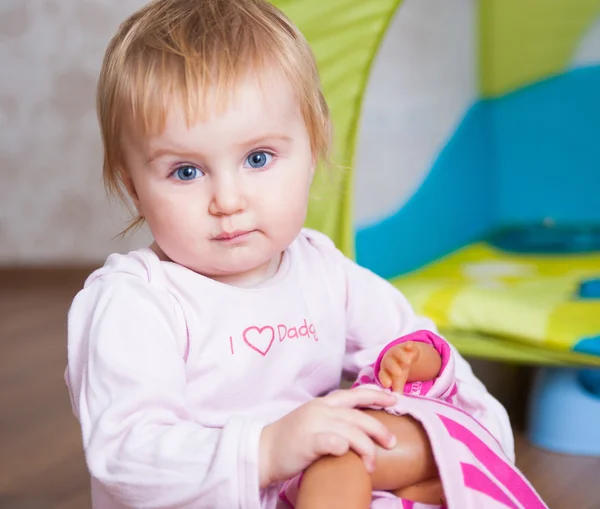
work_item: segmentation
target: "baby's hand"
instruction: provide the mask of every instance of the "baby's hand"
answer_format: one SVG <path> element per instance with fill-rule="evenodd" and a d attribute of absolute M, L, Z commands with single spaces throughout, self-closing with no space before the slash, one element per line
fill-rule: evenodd
<path fill-rule="evenodd" d="M 404 387 L 407 382 L 422 381 L 430 380 L 438 376 L 441 366 L 441 357 L 435 348 L 429 344 L 412 341 L 407 341 L 392 347 L 385 353 L 381 362 L 379 374 L 378 373 L 379 381 L 384 388 L 391 388 L 396 392 L 403 392 Z"/>
<path fill-rule="evenodd" d="M 396 397 L 382 391 L 364 389 L 341 390 L 324 397 L 312 400 L 264 428 L 260 440 L 260 484 L 263 488 L 275 482 L 288 479 L 301 472 L 316 460 L 325 455 L 341 456 L 351 449 L 362 457 L 368 471 L 373 472 L 375 465 L 376 443 L 385 448 L 392 448 L 395 444 L 395 438 L 381 422 L 356 408 L 373 406 L 386 407 L 396 403 Z"/>

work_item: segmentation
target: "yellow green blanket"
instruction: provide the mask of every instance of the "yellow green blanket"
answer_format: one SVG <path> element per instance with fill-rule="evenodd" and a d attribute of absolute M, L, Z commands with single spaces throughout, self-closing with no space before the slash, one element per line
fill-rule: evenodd
<path fill-rule="evenodd" d="M 595 365 L 600 366 L 600 357 L 572 351 L 576 344 L 584 338 L 600 336 L 600 299 L 580 299 L 577 293 L 582 280 L 600 277 L 600 253 L 567 255 L 534 255 L 503 252 L 486 243 L 476 243 L 462 249 L 413 273 L 395 279 L 391 282 L 404 293 L 419 313 L 429 316 L 437 323 L 443 333 L 466 355 L 529 363 Z"/>

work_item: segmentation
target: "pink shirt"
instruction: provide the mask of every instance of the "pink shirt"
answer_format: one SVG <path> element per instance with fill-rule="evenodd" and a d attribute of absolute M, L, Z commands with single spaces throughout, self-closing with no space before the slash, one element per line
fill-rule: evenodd
<path fill-rule="evenodd" d="M 103 268 L 93 273 L 73 302 L 68 319 L 68 363 L 66 378 L 74 411 L 81 424 L 85 454 L 92 479 L 92 496 L 94 509 L 149 508 L 276 508 L 278 485 L 260 492 L 258 476 L 259 438 L 263 427 L 313 398 L 337 388 L 343 371 L 353 377 L 364 367 L 373 364 L 388 341 L 420 329 L 436 330 L 430 321 L 416 316 L 404 297 L 392 285 L 344 257 L 325 235 L 306 229 L 285 252 L 277 275 L 259 288 L 242 289 L 219 283 L 173 263 L 161 261 L 149 248 L 123 255 L 111 254 Z M 514 458 L 512 433 L 505 410 L 473 375 L 467 362 L 452 348 L 457 392 L 454 402 L 475 417 L 497 437 L 507 454 Z"/>

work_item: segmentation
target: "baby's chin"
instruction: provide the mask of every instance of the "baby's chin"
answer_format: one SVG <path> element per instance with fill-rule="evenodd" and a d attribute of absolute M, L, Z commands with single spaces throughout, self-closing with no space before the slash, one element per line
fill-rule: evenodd
<path fill-rule="evenodd" d="M 256 249 L 258 246 L 236 246 L 232 249 L 215 251 L 211 250 L 202 250 L 196 251 L 172 245 L 163 249 L 156 244 L 152 248 L 162 260 L 171 261 L 201 275 L 215 280 L 224 282 L 229 281 L 233 282 L 238 280 L 245 285 L 244 280 L 260 283 L 260 279 L 267 280 L 276 273 L 281 259 L 281 251 L 270 245 L 271 249 Z"/>
<path fill-rule="evenodd" d="M 275 275 L 279 267 L 280 255 L 279 257 L 258 260 L 253 263 L 249 261 L 242 263 L 222 263 L 214 267 L 198 267 L 195 271 L 205 276 L 220 282 L 236 286 L 249 287 L 259 285 Z"/>

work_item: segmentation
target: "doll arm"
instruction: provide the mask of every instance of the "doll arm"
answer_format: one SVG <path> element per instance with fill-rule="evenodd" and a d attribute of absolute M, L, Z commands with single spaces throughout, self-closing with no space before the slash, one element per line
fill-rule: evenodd
<path fill-rule="evenodd" d="M 408 415 L 398 416 L 375 410 L 364 410 L 384 424 L 397 438 L 397 445 L 391 450 L 378 452 L 374 473 L 368 473 L 358 455 L 351 451 L 340 457 L 326 456 L 315 462 L 306 470 L 298 484 L 298 492 L 295 509 L 329 509 L 333 507 L 348 509 L 366 509 L 371 506 L 372 491 L 388 491 L 402 498 L 406 498 L 424 504 L 439 505 L 443 496 L 443 492 L 428 436 L 420 423 Z M 285 499 L 291 499 L 286 493 Z"/>
<path fill-rule="evenodd" d="M 425 396 L 451 401 L 457 391 L 457 386 L 454 373 L 454 360 L 450 346 L 443 338 L 428 330 L 419 330 L 396 339 L 386 345 L 382 350 L 374 363 L 361 370 L 354 386 L 369 384 L 375 384 L 386 389 L 381 381 L 381 368 L 387 353 L 399 346 L 410 342 L 425 345 L 435 350 L 439 356 L 439 369 L 437 375 L 428 380 L 419 380 L 410 376 L 402 390 L 406 394 Z M 434 357 L 430 356 L 428 351 L 426 362 L 435 362 Z M 419 371 L 425 373 L 430 368 L 423 365 Z"/>
<path fill-rule="evenodd" d="M 422 342 L 409 340 L 395 345 L 388 349 L 382 357 L 379 372 L 377 376 L 384 388 L 389 388 L 397 392 L 402 392 L 407 382 L 429 381 L 434 379 L 439 375 L 442 365 L 442 359 L 440 354 L 432 345 Z"/>

